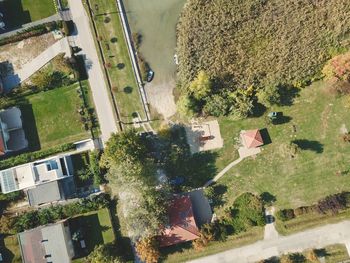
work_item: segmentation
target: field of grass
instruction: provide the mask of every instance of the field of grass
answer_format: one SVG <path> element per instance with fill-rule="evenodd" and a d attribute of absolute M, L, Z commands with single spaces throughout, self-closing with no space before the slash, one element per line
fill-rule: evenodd
<path fill-rule="evenodd" d="M 1 246 L 1 252 L 5 263 L 6 262 L 18 263 L 22 262 L 21 257 L 20 248 L 18 242 L 17 236 L 16 235 L 12 235 L 6 237 L 0 241 L 2 243 Z"/>
<path fill-rule="evenodd" d="M 98 211 L 85 214 L 72 219 L 70 220 L 71 229 L 74 233 L 74 229 L 82 228 L 82 232 L 86 243 L 87 248 L 87 252 L 90 253 L 94 248 L 96 246 L 100 244 L 105 244 L 113 242 L 115 239 L 111 221 L 109 216 L 108 209 L 105 208 Z M 84 262 L 83 258 L 78 258 L 80 259 L 74 260 L 74 262 Z"/>
<path fill-rule="evenodd" d="M 259 227 L 255 227 L 249 231 L 238 235 L 228 237 L 227 241 L 223 242 L 218 241 L 210 242 L 208 246 L 202 251 L 198 251 L 192 248 L 190 243 L 185 244 L 181 244 L 177 246 L 172 246 L 168 248 L 162 250 L 162 262 L 174 263 L 181 262 L 185 262 L 196 258 L 203 257 L 214 254 L 222 252 L 226 250 L 250 244 L 263 239 L 263 228 Z"/>
<path fill-rule="evenodd" d="M 115 1 L 90 0 L 90 5 L 93 10 L 95 22 L 99 37 L 98 41 L 100 42 L 104 58 L 106 62 L 106 66 L 112 87 L 112 91 L 115 97 L 118 108 L 119 106 L 121 120 L 124 122 L 131 122 L 133 113 L 138 112 L 143 120 L 145 118 L 145 114 L 138 87 L 133 71 L 127 47 L 118 13 L 118 11 Z"/>
<path fill-rule="evenodd" d="M 346 248 L 345 245 L 341 244 L 334 244 L 336 245 L 331 245 L 326 247 L 323 249 L 317 250 L 318 254 L 320 255 L 324 255 L 325 257 L 326 263 L 337 263 L 345 261 L 350 259 Z"/>
<path fill-rule="evenodd" d="M 24 24 L 36 21 L 50 16 L 55 14 L 56 10 L 54 4 L 54 0 L 7 0 L 2 3 L 5 19 L 5 23 L 9 29 L 10 28 L 18 27 Z"/>
<path fill-rule="evenodd" d="M 259 194 L 268 192 L 276 197 L 276 206 L 284 208 L 295 207 L 313 203 L 326 195 L 350 189 L 349 173 L 342 175 L 337 175 L 337 171 L 347 171 L 350 167 L 350 145 L 341 140 L 341 127 L 350 129 L 350 120 L 345 105 L 345 98 L 336 98 L 327 93 L 327 85 L 323 82 L 317 82 L 301 91 L 292 106 L 276 107 L 270 110 L 283 112 L 284 118 L 279 125 L 267 125 L 263 116 L 250 118 L 239 121 L 234 121 L 224 118 L 219 119 L 221 131 L 224 141 L 224 148 L 216 152 L 217 156 L 215 162 L 218 172 L 231 162 L 239 157 L 235 146 L 240 130 L 259 129 L 267 128 L 271 143 L 262 147 L 262 152 L 255 158 L 246 159 L 233 168 L 217 182 L 224 185 L 226 192 L 223 196 L 223 201 L 230 205 L 239 194 L 247 191 Z M 283 145 L 295 140 L 299 144 L 301 151 L 295 159 L 284 156 Z M 220 208 L 217 212 L 224 211 Z"/>
<path fill-rule="evenodd" d="M 75 84 L 67 87 L 63 87 L 48 91 L 36 94 L 26 97 L 27 103 L 21 106 L 23 117 L 24 125 L 29 144 L 31 149 L 46 149 L 56 145 L 82 140 L 90 137 L 90 133 L 85 130 L 81 121 L 78 109 L 82 103 L 77 92 L 77 85 Z"/>

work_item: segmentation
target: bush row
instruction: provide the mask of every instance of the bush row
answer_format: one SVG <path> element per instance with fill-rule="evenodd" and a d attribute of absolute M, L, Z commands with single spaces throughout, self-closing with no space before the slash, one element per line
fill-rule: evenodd
<path fill-rule="evenodd" d="M 42 24 L 25 29 L 21 31 L 15 35 L 0 39 L 0 46 L 5 45 L 11 43 L 17 42 L 30 37 L 37 36 L 41 35 L 54 30 L 58 29 L 62 27 L 62 21 L 52 21 L 54 22 L 50 22 L 43 24 Z"/>
<path fill-rule="evenodd" d="M 293 209 L 283 209 L 278 211 L 276 215 L 279 220 L 283 221 L 287 221 L 299 216 L 305 215 L 313 213 L 324 214 L 336 214 L 340 211 L 350 207 L 350 192 L 344 192 L 328 196 L 320 200 L 315 204 L 308 206 L 304 206 Z"/>
<path fill-rule="evenodd" d="M 18 232 L 22 232 L 22 231 L 55 222 L 59 220 L 65 219 L 81 214 L 97 210 L 103 208 L 107 207 L 110 203 L 110 196 L 106 194 L 99 194 L 101 195 L 96 195 L 80 200 L 76 202 L 63 205 L 51 206 L 51 207 L 33 211 L 25 213 L 19 216 L 15 219 L 14 228 Z"/>
<path fill-rule="evenodd" d="M 39 159 L 45 158 L 58 153 L 70 151 L 75 149 L 75 145 L 72 143 L 69 143 L 61 145 L 49 149 L 40 151 L 24 153 L 16 156 L 11 157 L 6 159 L 0 160 L 0 169 L 2 170 L 11 167 L 23 164 L 30 162 L 32 162 Z"/>

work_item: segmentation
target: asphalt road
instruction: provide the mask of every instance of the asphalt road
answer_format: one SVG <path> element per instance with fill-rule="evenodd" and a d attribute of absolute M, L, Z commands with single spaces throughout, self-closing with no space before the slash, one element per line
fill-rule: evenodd
<path fill-rule="evenodd" d="M 93 37 L 93 34 L 89 24 L 89 18 L 85 10 L 81 0 L 68 0 L 73 21 L 74 21 L 77 31 L 77 35 L 73 37 L 76 45 L 83 49 L 79 54 L 85 55 L 86 61 L 86 66 L 93 97 L 95 105 L 95 109 L 98 117 L 101 133 L 101 137 L 103 144 L 110 138 L 111 134 L 118 131 L 116 119 L 113 107 L 108 96 L 108 90 L 99 60 Z"/>
<path fill-rule="evenodd" d="M 291 235 L 287 236 L 278 236 L 277 238 L 259 241 L 253 244 L 219 253 L 217 254 L 201 258 L 191 261 L 193 263 L 212 263 L 217 262 L 224 263 L 228 262 L 237 263 L 246 263 L 255 262 L 285 253 L 298 252 L 311 248 L 322 248 L 329 245 L 339 243 L 350 245 L 350 221 L 344 221 L 336 224 L 331 224 Z"/>

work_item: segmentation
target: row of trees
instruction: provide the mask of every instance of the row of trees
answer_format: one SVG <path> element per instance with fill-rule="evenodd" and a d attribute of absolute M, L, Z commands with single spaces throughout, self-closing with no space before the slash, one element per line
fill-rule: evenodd
<path fill-rule="evenodd" d="M 282 209 L 278 211 L 276 215 L 278 219 L 282 221 L 286 221 L 290 220 L 299 216 L 305 215 L 313 213 L 324 214 L 330 214 L 334 215 L 345 209 L 350 208 L 350 192 L 344 192 L 328 196 L 320 200 L 315 204 L 308 206 L 304 206 L 293 209 Z"/>

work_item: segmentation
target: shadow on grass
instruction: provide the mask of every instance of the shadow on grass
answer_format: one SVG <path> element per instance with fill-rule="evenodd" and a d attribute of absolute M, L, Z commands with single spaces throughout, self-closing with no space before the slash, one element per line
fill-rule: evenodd
<path fill-rule="evenodd" d="M 316 255 L 318 256 L 316 257 L 323 257 L 330 256 L 330 254 L 326 251 L 327 250 L 323 248 L 321 249 L 316 249 L 314 250 Z"/>
<path fill-rule="evenodd" d="M 318 141 L 314 141 L 303 139 L 299 139 L 301 140 L 297 140 L 291 141 L 296 144 L 300 147 L 300 149 L 304 150 L 308 150 L 313 151 L 317 153 L 323 153 L 324 149 L 323 144 L 322 144 Z"/>
<path fill-rule="evenodd" d="M 4 21 L 6 25 L 6 29 L 8 30 L 12 30 L 20 27 L 24 24 L 32 22 L 32 20 L 29 11 L 23 9 L 22 1 L 20 0 L 12 0 L 8 1 L 2 1 L 0 6 L 3 12 L 4 16 Z"/>
<path fill-rule="evenodd" d="M 13 252 L 9 249 L 6 247 L 4 239 L 7 236 L 5 235 L 1 235 L 0 240 L 1 253 L 3 258 L 4 262 L 13 262 L 13 260 L 15 256 Z"/>
<path fill-rule="evenodd" d="M 160 262 L 162 262 L 167 259 L 167 256 L 176 253 L 180 253 L 184 252 L 184 251 L 192 248 L 192 242 L 184 242 L 186 243 L 182 243 L 167 247 L 161 248 L 160 249 L 161 255 Z"/>
<path fill-rule="evenodd" d="M 258 118 L 262 116 L 263 116 L 267 109 L 264 105 L 257 102 L 257 103 L 254 104 L 253 112 L 252 113 L 250 117 Z"/>
<path fill-rule="evenodd" d="M 271 138 L 267 129 L 266 128 L 262 128 L 264 129 L 259 130 L 263 140 L 265 146 L 266 145 L 271 144 L 272 142 Z"/>
<path fill-rule="evenodd" d="M 282 112 L 277 112 L 277 118 L 271 121 L 275 125 L 280 125 L 288 123 L 292 120 L 292 117 L 288 116 L 284 116 Z"/>
<path fill-rule="evenodd" d="M 120 224 L 119 218 L 117 216 L 117 210 L 116 212 L 117 205 L 117 201 L 116 199 L 112 199 L 110 205 L 110 209 L 112 220 L 112 224 L 116 238 L 115 242 L 116 244 L 116 249 L 115 253 L 122 256 L 124 260 L 128 262 L 134 260 L 134 257 L 131 245 L 131 241 L 129 237 L 127 237 L 123 236 L 120 230 L 121 229 Z"/>
<path fill-rule="evenodd" d="M 28 143 L 28 147 L 30 151 L 36 151 L 41 149 L 40 141 L 37 129 L 36 121 L 32 107 L 32 105 L 27 102 L 25 103 L 22 102 L 19 106 L 20 109 L 22 114 L 22 119 L 23 127 Z"/>
<path fill-rule="evenodd" d="M 228 189 L 226 185 L 218 184 L 216 183 L 211 186 L 213 190 L 212 189 L 212 193 L 207 197 L 211 200 L 211 204 L 212 208 L 219 207 L 225 204 L 224 196 Z"/>
<path fill-rule="evenodd" d="M 299 97 L 299 89 L 296 88 L 290 85 L 285 85 L 281 84 L 278 86 L 278 90 L 280 97 L 280 105 L 283 106 L 292 106 L 296 97 Z"/>

